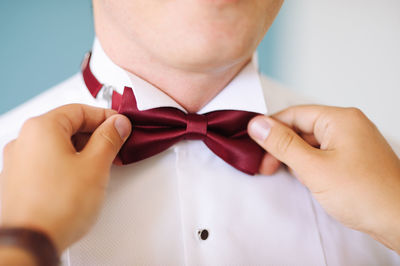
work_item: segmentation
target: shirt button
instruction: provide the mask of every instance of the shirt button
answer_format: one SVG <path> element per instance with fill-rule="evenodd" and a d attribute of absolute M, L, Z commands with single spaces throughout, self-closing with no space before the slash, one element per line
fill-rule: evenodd
<path fill-rule="evenodd" d="M 198 235 L 201 240 L 205 240 L 209 237 L 209 233 L 208 230 L 204 229 L 202 229 L 198 231 Z"/>

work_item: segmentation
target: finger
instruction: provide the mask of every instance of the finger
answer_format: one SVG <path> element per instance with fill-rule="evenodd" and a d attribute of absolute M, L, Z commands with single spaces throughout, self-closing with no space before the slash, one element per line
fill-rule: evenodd
<path fill-rule="evenodd" d="M 87 157 L 93 160 L 97 163 L 99 167 L 105 166 L 110 167 L 115 158 L 123 144 L 126 140 L 130 134 L 131 130 L 131 124 L 128 118 L 122 115 L 114 115 L 109 118 L 95 130 L 85 147 L 81 152 L 82 155 Z"/>
<path fill-rule="evenodd" d="M 271 175 L 275 173 L 279 168 L 281 166 L 281 162 L 269 153 L 267 153 L 264 157 L 261 163 L 259 173 L 265 175 Z"/>
<path fill-rule="evenodd" d="M 319 150 L 312 147 L 308 144 L 290 128 L 275 120 L 266 116 L 257 116 L 250 121 L 248 128 L 249 135 L 262 147 L 276 158 L 295 170 L 295 171 L 300 172 L 311 163 L 309 162 L 317 158 Z"/>
<path fill-rule="evenodd" d="M 3 153 L 4 155 L 10 153 L 11 153 L 11 151 L 15 145 L 16 141 L 16 139 L 13 139 L 13 140 L 9 142 L 5 145 L 3 149 Z"/>
<path fill-rule="evenodd" d="M 271 116 L 285 124 L 299 133 L 306 135 L 313 135 L 319 144 L 321 144 L 325 135 L 327 128 L 329 118 L 332 118 L 337 112 L 344 108 L 331 107 L 327 106 L 311 105 L 305 105 L 301 106 L 296 106 L 288 108 Z"/>
<path fill-rule="evenodd" d="M 91 133 L 104 122 L 107 118 L 116 113 L 116 111 L 110 109 L 106 109 L 94 107 L 86 105 L 78 104 L 68 104 L 55 109 L 47 113 L 42 116 L 43 120 L 58 125 L 61 130 L 66 133 L 67 136 L 70 137 L 78 132 L 82 132 Z"/>
<path fill-rule="evenodd" d="M 14 147 L 16 144 L 16 139 L 15 139 L 7 143 L 3 149 L 3 160 L 4 166 L 9 164 L 8 162 L 12 155 L 13 149 L 14 151 Z"/>

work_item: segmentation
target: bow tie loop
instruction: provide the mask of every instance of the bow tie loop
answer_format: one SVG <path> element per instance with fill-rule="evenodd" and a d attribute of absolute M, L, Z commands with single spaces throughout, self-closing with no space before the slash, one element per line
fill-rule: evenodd
<path fill-rule="evenodd" d="M 207 117 L 208 116 L 199 114 L 193 113 L 188 113 L 190 114 L 186 114 L 186 131 L 184 137 L 184 139 L 193 140 L 197 139 L 198 140 L 204 140 L 207 135 L 207 130 L 208 122 Z"/>

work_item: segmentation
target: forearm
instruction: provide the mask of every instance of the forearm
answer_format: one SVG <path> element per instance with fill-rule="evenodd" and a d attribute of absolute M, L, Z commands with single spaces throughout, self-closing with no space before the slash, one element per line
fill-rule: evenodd
<path fill-rule="evenodd" d="M 30 266 L 35 266 L 37 265 L 33 257 L 29 253 L 22 249 L 11 247 L 0 247 L 0 265 L 15 266 L 19 266 L 23 265 Z"/>

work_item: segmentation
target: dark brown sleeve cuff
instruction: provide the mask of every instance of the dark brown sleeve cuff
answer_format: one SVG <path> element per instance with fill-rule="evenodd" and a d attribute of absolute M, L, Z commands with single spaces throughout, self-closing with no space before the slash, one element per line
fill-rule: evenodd
<path fill-rule="evenodd" d="M 56 247 L 49 237 L 45 233 L 38 231 L 29 229 L 21 228 L 0 228 L 0 247 L 15 247 L 23 249 L 30 253 L 35 258 L 37 265 L 44 266 L 54 266 L 59 265 L 60 260 L 59 259 Z"/>

